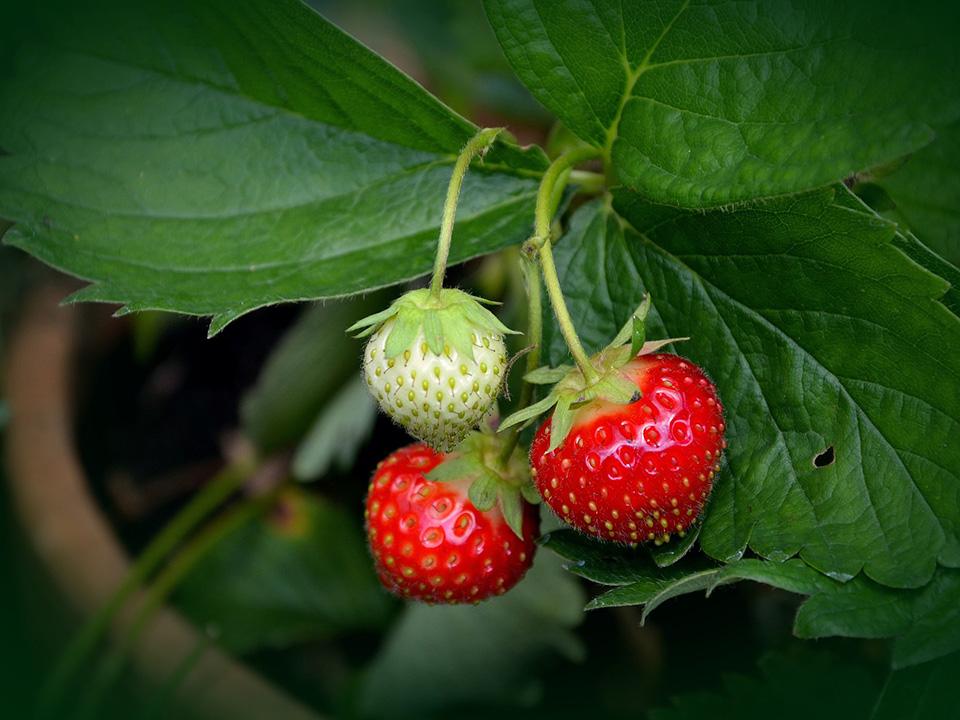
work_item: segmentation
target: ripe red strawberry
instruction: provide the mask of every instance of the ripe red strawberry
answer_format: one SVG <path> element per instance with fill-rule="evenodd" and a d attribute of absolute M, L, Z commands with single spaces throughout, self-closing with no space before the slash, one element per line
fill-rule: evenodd
<path fill-rule="evenodd" d="M 532 563 L 539 520 L 536 507 L 523 502 L 522 519 L 522 539 L 509 527 L 498 506 L 482 512 L 468 498 L 469 478 L 440 481 L 429 481 L 425 476 L 446 458 L 424 444 L 412 444 L 393 453 L 379 465 L 370 485 L 366 505 L 368 539 L 381 582 L 390 591 L 403 597 L 434 603 L 476 602 L 507 591 L 520 580 Z"/>
<path fill-rule="evenodd" d="M 624 405 L 593 399 L 575 412 L 571 429 L 561 445 L 550 453 L 551 418 L 542 423 L 531 446 L 531 462 L 534 481 L 543 499 L 560 518 L 582 532 L 604 539 L 632 544 L 652 540 L 658 543 L 669 540 L 671 533 L 683 534 L 697 518 L 709 493 L 725 447 L 722 408 L 714 386 L 698 366 L 673 354 L 658 353 L 634 357 L 620 371 L 636 385 L 642 394 L 638 401 Z"/>

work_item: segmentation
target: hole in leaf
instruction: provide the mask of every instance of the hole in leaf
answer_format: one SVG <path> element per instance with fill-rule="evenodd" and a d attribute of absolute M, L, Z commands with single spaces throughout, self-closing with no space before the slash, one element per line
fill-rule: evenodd
<path fill-rule="evenodd" d="M 826 448 L 815 456 L 813 459 L 813 465 L 817 468 L 824 468 L 834 463 L 835 459 L 835 451 L 832 445 Z"/>

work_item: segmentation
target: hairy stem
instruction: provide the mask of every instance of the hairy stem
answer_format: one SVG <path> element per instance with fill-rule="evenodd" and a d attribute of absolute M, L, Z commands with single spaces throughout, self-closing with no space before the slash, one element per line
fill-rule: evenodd
<path fill-rule="evenodd" d="M 545 285 L 560 329 L 573 358 L 588 384 L 596 382 L 598 376 L 577 334 L 564 300 L 552 254 L 551 225 L 560 198 L 573 168 L 578 164 L 601 156 L 601 151 L 590 146 L 569 151 L 556 159 L 544 175 L 538 192 L 536 209 L 534 242 L 536 243 Z"/>
<path fill-rule="evenodd" d="M 538 270 L 533 260 L 523 254 L 522 261 L 528 301 L 527 340 L 531 347 L 525 358 L 525 375 L 540 366 L 542 339 L 542 289 Z M 506 465 L 519 439 L 519 428 L 515 427 L 509 430 L 508 436 L 504 439 L 500 456 L 501 463 Z M 517 409 L 525 408 L 531 403 L 533 395 L 533 385 L 524 380 L 522 387 Z"/>
<path fill-rule="evenodd" d="M 450 248 L 456 211 L 464 177 L 473 159 L 487 151 L 502 130 L 501 128 L 486 128 L 480 130 L 466 145 L 457 158 L 449 185 L 444 205 L 439 238 L 431 284 L 431 291 L 434 296 L 439 295 L 442 286 Z"/>

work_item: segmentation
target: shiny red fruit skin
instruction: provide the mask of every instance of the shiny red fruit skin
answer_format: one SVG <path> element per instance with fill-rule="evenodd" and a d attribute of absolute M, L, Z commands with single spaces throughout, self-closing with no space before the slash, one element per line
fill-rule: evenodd
<path fill-rule="evenodd" d="M 549 418 L 539 427 L 531 447 L 531 465 L 535 483 L 544 501 L 563 521 L 582 532 L 599 538 L 630 544 L 647 541 L 666 542 L 672 533 L 683 533 L 695 521 L 711 489 L 725 446 L 723 412 L 715 387 L 698 366 L 673 354 L 660 353 L 636 357 L 622 368 L 642 392 L 641 400 L 626 406 L 596 400 L 577 412 L 570 434 L 554 452 L 548 452 L 551 422 Z"/>
<path fill-rule="evenodd" d="M 532 564 L 539 521 L 537 507 L 524 503 L 523 541 L 507 525 L 497 507 L 482 513 L 467 498 L 468 481 L 431 482 L 423 476 L 441 463 L 444 456 L 424 444 L 414 444 L 396 451 L 379 464 L 369 487 L 366 503 L 366 521 L 368 540 L 381 584 L 399 597 L 434 603 L 457 603 L 476 602 L 506 592 L 520 580 Z"/>

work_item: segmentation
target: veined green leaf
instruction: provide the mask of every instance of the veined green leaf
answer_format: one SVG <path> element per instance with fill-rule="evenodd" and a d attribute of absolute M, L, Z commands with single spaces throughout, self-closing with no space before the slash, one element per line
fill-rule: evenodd
<path fill-rule="evenodd" d="M 954 10 L 950 3 L 927 0 L 907 4 L 824 0 L 650 0 L 642 2 L 611 0 L 484 0 L 488 15 L 512 67 L 536 97 L 582 139 L 606 150 L 622 182 L 658 203 L 701 208 L 813 189 L 920 149 L 933 138 L 932 125 L 954 119 L 960 111 L 960 99 L 954 87 L 957 68 Z"/>
<path fill-rule="evenodd" d="M 877 178 L 874 182 L 884 188 L 896 204 L 897 210 L 920 240 L 954 264 L 960 264 L 960 169 L 960 119 L 937 128 L 935 141 L 909 158 L 904 165 L 889 175 Z"/>
<path fill-rule="evenodd" d="M 211 333 L 247 311 L 272 303 L 351 294 L 415 277 L 430 269 L 452 160 L 476 128 L 437 101 L 407 77 L 297 1 L 218 0 L 124 3 L 114 0 L 82 0 L 76 3 L 41 3 L 22 24 L 0 29 L 0 41 L 12 55 L 12 70 L 0 80 L 0 216 L 17 223 L 3 239 L 54 266 L 93 282 L 73 298 L 117 303 L 129 310 L 161 309 L 214 317 Z M 542 153 L 500 143 L 465 181 L 451 257 L 453 263 L 524 240 L 530 227 L 536 176 L 545 163 Z"/>
<path fill-rule="evenodd" d="M 648 320 L 651 335 L 690 335 L 681 351 L 713 376 L 726 409 L 728 450 L 700 536 L 702 549 L 723 562 L 740 557 L 747 547 L 767 558 L 782 560 L 798 553 L 807 563 L 834 577 L 849 578 L 861 571 L 883 585 L 914 588 L 929 582 L 937 564 L 960 566 L 960 357 L 944 348 L 960 347 L 960 321 L 940 301 L 949 283 L 908 259 L 894 243 L 895 226 L 874 215 L 848 208 L 828 190 L 732 212 L 690 213 L 646 204 L 627 192 L 617 194 L 615 204 L 625 221 L 595 203 L 580 208 L 554 254 L 572 317 L 589 352 L 601 348 L 623 323 L 616 308 L 633 308 L 647 291 L 655 301 Z M 548 359 L 556 363 L 567 354 L 553 331 Z"/>

